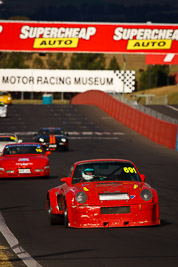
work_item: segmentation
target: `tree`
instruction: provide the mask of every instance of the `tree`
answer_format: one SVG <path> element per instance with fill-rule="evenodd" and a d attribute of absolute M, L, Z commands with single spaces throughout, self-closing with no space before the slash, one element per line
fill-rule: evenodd
<path fill-rule="evenodd" d="M 71 58 L 69 64 L 69 68 L 72 69 L 76 69 L 93 70 L 104 70 L 105 68 L 105 59 L 104 54 L 76 54 L 74 53 Z"/>
<path fill-rule="evenodd" d="M 167 65 L 149 65 L 146 70 L 147 71 L 142 72 L 141 76 L 140 77 L 140 88 L 138 89 L 142 90 L 159 87 L 164 86 L 168 84 L 169 66 Z"/>
<path fill-rule="evenodd" d="M 17 68 L 22 69 L 29 68 L 29 66 L 23 62 L 25 62 L 25 55 L 23 53 L 17 52 L 11 52 L 13 53 L 8 53 L 2 56 L 3 60 L 0 65 L 3 68 Z"/>
<path fill-rule="evenodd" d="M 115 56 L 113 56 L 110 61 L 110 63 L 108 69 L 111 70 L 115 70 L 113 71 L 117 70 L 120 70 L 120 67 Z"/>
<path fill-rule="evenodd" d="M 7 64 L 8 58 L 8 53 L 0 53 L 0 68 L 5 68 Z"/>
<path fill-rule="evenodd" d="M 48 56 L 47 62 L 49 69 L 66 69 L 65 63 L 66 57 L 66 55 L 62 53 L 52 54 L 49 53 Z"/>
<path fill-rule="evenodd" d="M 38 57 L 36 57 L 33 62 L 32 68 L 39 69 L 45 69 L 45 66 L 42 59 Z"/>

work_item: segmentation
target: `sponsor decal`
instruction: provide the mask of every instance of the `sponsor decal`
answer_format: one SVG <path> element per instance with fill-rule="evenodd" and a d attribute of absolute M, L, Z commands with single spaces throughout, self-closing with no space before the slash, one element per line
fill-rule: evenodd
<path fill-rule="evenodd" d="M 113 40 L 117 41 L 128 40 L 127 45 L 127 50 L 160 50 L 171 49 L 171 48 L 173 41 L 178 40 L 178 30 L 176 29 L 162 29 L 155 28 L 157 29 L 139 28 L 129 28 L 117 27 L 114 32 Z"/>
<path fill-rule="evenodd" d="M 83 28 L 75 27 L 31 27 L 27 25 L 26 25 L 21 28 L 20 38 L 22 39 L 33 38 L 40 38 L 38 37 L 47 38 L 76 38 L 88 40 L 96 33 L 96 28 L 94 27 L 81 27 Z"/>
<path fill-rule="evenodd" d="M 70 38 L 72 39 L 67 38 L 59 39 L 61 38 L 52 39 L 37 38 L 34 42 L 33 48 L 67 48 L 75 48 L 79 45 L 78 44 L 79 39 L 77 38 Z"/>
<path fill-rule="evenodd" d="M 81 27 L 83 28 L 75 27 L 31 27 L 27 25 L 26 25 L 21 28 L 20 39 L 24 40 L 28 38 L 34 39 L 33 49 L 34 48 L 42 48 L 40 49 L 49 48 L 77 48 L 80 39 L 89 40 L 90 40 L 91 36 L 95 35 L 96 31 L 96 27 L 85 27 L 87 28 Z"/>
<path fill-rule="evenodd" d="M 17 166 L 25 168 L 26 166 L 33 165 L 33 163 L 29 162 L 27 163 L 23 162 L 22 163 L 18 163 L 14 164 L 17 165 Z"/>
<path fill-rule="evenodd" d="M 137 173 L 136 169 L 133 167 L 125 167 L 123 168 L 124 172 L 129 173 Z"/>
<path fill-rule="evenodd" d="M 130 195 L 131 200 L 132 199 L 136 197 L 136 195 Z"/>
<path fill-rule="evenodd" d="M 150 50 L 155 49 L 169 49 L 171 48 L 172 40 L 129 40 L 128 42 L 127 49 L 130 50 L 136 50 L 145 49 L 145 50 L 152 49 Z"/>
<path fill-rule="evenodd" d="M 114 33 L 115 33 L 113 38 L 115 39 L 113 40 L 130 40 L 134 39 L 139 40 L 154 40 L 165 39 L 178 40 L 178 29 L 172 30 L 174 29 L 157 29 L 135 28 L 127 28 L 119 27 L 117 28 L 116 28 Z"/>
<path fill-rule="evenodd" d="M 83 187 L 84 192 L 85 191 L 89 191 L 90 190 L 86 187 Z"/>
<path fill-rule="evenodd" d="M 10 137 L 11 140 L 16 140 L 16 138 L 14 137 Z"/>
<path fill-rule="evenodd" d="M 18 161 L 29 161 L 29 158 L 19 158 Z"/>

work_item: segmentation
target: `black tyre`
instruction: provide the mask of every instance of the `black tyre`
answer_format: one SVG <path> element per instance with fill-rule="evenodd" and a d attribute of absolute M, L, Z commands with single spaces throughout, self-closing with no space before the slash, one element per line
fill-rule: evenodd
<path fill-rule="evenodd" d="M 63 224 L 64 222 L 63 216 L 61 215 L 51 214 L 51 205 L 49 200 L 48 207 L 48 213 L 50 225 L 56 225 Z"/>

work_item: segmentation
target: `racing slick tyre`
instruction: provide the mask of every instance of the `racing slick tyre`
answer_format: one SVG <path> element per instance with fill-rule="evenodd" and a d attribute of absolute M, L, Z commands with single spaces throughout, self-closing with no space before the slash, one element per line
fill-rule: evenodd
<path fill-rule="evenodd" d="M 69 222 L 68 217 L 68 212 L 66 203 L 65 202 L 64 215 L 64 224 L 66 228 L 70 227 L 68 226 Z"/>
<path fill-rule="evenodd" d="M 51 214 L 51 205 L 49 200 L 48 207 L 48 213 L 50 225 L 57 225 L 62 224 L 64 223 L 63 216 L 61 215 Z"/>

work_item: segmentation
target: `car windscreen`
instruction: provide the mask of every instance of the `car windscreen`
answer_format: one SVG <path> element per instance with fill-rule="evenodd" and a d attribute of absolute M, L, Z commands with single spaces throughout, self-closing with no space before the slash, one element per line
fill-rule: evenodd
<path fill-rule="evenodd" d="M 0 92 L 0 96 L 8 96 L 8 93 L 6 92 Z"/>
<path fill-rule="evenodd" d="M 3 156 L 4 155 L 11 155 L 28 154 L 42 154 L 44 153 L 40 145 L 21 145 L 13 146 L 7 145 L 4 150 Z"/>
<path fill-rule="evenodd" d="M 0 142 L 17 142 L 17 138 L 12 136 L 8 137 L 10 136 L 6 136 L 4 137 L 0 137 Z"/>
<path fill-rule="evenodd" d="M 49 129 L 51 130 L 47 129 L 45 130 L 40 130 L 38 134 L 41 135 L 63 135 L 64 133 L 65 132 L 61 129 L 62 130 L 54 129 Z"/>
<path fill-rule="evenodd" d="M 113 161 L 111 162 L 98 162 L 86 163 L 78 164 L 75 169 L 73 176 L 72 183 L 86 182 L 101 181 L 141 181 L 141 179 L 136 169 L 132 163 L 128 162 L 119 162 Z"/>

